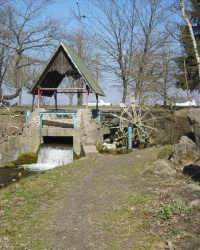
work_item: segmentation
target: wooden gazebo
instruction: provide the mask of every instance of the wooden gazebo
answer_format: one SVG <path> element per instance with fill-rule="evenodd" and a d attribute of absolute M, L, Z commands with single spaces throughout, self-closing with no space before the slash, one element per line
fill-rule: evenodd
<path fill-rule="evenodd" d="M 40 105 L 41 96 L 52 97 L 54 94 L 55 100 L 55 105 L 57 110 L 57 94 L 60 93 L 73 91 L 77 91 L 77 93 L 86 93 L 86 108 L 87 106 L 89 93 L 92 93 L 96 95 L 96 99 L 98 104 L 98 96 L 105 96 L 103 91 L 93 77 L 91 73 L 76 52 L 67 45 L 65 43 L 61 42 L 57 47 L 52 55 L 38 78 L 29 91 L 29 93 L 33 95 L 33 101 L 34 103 L 35 96 L 38 95 L 38 109 Z M 62 81 L 66 76 L 68 77 L 70 76 L 77 80 L 77 79 L 82 78 L 85 86 L 82 88 L 58 88 Z"/>

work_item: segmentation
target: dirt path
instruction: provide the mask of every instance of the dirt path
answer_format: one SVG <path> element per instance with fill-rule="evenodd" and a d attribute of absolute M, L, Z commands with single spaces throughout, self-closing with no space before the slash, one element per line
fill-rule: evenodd
<path fill-rule="evenodd" d="M 50 232 L 49 239 L 52 250 L 83 250 L 102 249 L 111 250 L 116 249 L 137 250 L 144 249 L 195 250 L 200 248 L 199 230 L 198 222 L 200 216 L 178 214 L 169 220 L 159 220 L 152 211 L 158 209 L 160 205 L 178 197 L 179 190 L 184 184 L 184 180 L 178 180 L 163 176 L 148 175 L 144 175 L 144 165 L 148 166 L 148 162 L 154 162 L 159 150 L 151 148 L 132 152 L 131 154 L 110 156 L 108 155 L 101 155 L 95 158 L 83 160 L 83 164 L 90 164 L 91 168 L 88 174 L 83 176 L 79 182 L 71 188 L 70 192 L 63 193 L 63 198 L 57 205 L 57 215 L 54 222 L 49 229 Z M 151 247 L 155 244 L 155 248 Z M 191 238 L 191 231 L 193 234 Z"/>
<path fill-rule="evenodd" d="M 66 198 L 62 200 L 58 207 L 58 213 L 55 225 L 52 225 L 52 229 L 54 237 L 52 249 L 74 249 L 78 250 L 87 249 L 112 249 L 112 242 L 115 241 L 113 234 L 103 231 L 101 225 L 101 218 L 108 216 L 110 212 L 117 204 L 130 190 L 134 190 L 133 176 L 128 174 L 128 170 L 134 167 L 134 163 L 144 162 L 144 158 L 138 150 L 132 153 L 131 157 L 126 155 L 111 156 L 107 155 L 100 156 L 92 161 L 90 160 L 96 167 L 92 167 L 90 173 L 85 177 L 82 180 L 71 192 Z M 151 150 L 151 155 L 146 151 L 145 161 L 155 159 L 157 151 L 156 153 Z M 123 242 L 124 245 L 131 244 L 129 236 L 127 242 Z M 131 237 L 131 241 L 134 242 L 134 238 Z"/>

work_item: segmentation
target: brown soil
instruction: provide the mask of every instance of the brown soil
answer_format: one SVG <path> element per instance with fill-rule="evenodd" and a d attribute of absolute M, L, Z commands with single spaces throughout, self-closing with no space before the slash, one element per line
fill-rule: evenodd
<path fill-rule="evenodd" d="M 169 204 L 174 200 L 180 199 L 187 204 L 187 199 L 181 190 L 188 185 L 189 179 L 182 175 L 182 169 L 178 170 L 176 175 L 172 177 L 162 175 L 156 175 L 145 170 L 149 162 L 156 160 L 158 153 L 158 149 L 154 148 L 139 150 L 126 155 L 100 155 L 96 157 L 83 159 L 83 167 L 89 164 L 92 167 L 88 174 L 81 179 L 69 192 L 63 192 L 63 198 L 57 205 L 57 214 L 54 222 L 48 229 L 50 233 L 48 240 L 52 250 L 57 250 L 110 249 L 166 249 L 195 250 L 200 249 L 200 230 L 199 223 L 200 215 L 196 209 L 191 213 L 187 213 L 186 208 L 179 213 L 176 211 L 163 218 L 160 216 L 159 211 L 164 211 L 163 204 Z"/>

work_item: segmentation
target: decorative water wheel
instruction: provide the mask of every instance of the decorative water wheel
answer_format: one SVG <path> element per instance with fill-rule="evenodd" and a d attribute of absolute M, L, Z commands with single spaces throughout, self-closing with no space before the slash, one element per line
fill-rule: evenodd
<path fill-rule="evenodd" d="M 139 106 L 132 105 L 127 107 L 125 104 L 121 103 L 120 105 L 122 109 L 122 111 L 120 115 L 112 114 L 114 116 L 119 119 L 119 125 L 118 129 L 116 133 L 116 141 L 123 146 L 127 145 L 128 131 L 127 131 L 128 126 L 132 126 L 132 144 L 136 146 L 142 147 L 146 146 L 149 142 L 151 137 L 151 135 L 154 129 L 154 124 L 155 118 L 150 109 L 147 107 L 143 105 Z"/>

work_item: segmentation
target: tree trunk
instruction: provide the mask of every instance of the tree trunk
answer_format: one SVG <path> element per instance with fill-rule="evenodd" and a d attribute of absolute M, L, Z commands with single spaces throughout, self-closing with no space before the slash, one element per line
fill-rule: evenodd
<path fill-rule="evenodd" d="M 181 0 L 181 10 L 183 19 L 184 19 L 188 26 L 190 34 L 191 39 L 192 39 L 194 51 L 195 53 L 195 55 L 197 62 L 199 74 L 199 78 L 200 76 L 200 58 L 198 50 L 197 45 L 194 34 L 191 22 L 187 16 L 185 12 L 185 0 Z"/>
<path fill-rule="evenodd" d="M 73 106 L 73 94 L 71 92 L 69 95 L 70 106 Z"/>
<path fill-rule="evenodd" d="M 127 94 L 127 84 L 128 86 L 126 79 L 123 79 L 123 89 L 124 87 L 122 97 L 122 102 L 125 103 L 126 102 Z"/>
<path fill-rule="evenodd" d="M 18 104 L 21 105 L 22 105 L 22 89 L 19 94 L 19 99 Z"/>

